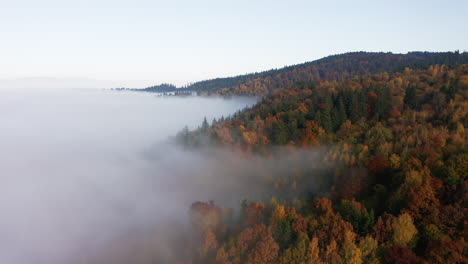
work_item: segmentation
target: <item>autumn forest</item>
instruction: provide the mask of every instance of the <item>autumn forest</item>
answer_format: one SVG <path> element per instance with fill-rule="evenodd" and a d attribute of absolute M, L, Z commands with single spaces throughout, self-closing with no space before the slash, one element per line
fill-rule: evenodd
<path fill-rule="evenodd" d="M 260 97 L 258 103 L 227 117 L 204 121 L 197 130 L 184 129 L 175 137 L 179 145 L 188 151 L 197 151 L 209 146 L 223 149 L 246 160 L 261 156 L 266 159 L 300 156 L 307 161 L 310 149 L 319 154 L 309 158 L 311 167 L 290 166 L 279 173 L 266 172 L 261 176 L 270 193 L 256 200 L 248 200 L 238 196 L 240 203 L 234 208 L 226 207 L 214 201 L 194 201 L 190 209 L 191 233 L 184 238 L 173 263 L 248 264 L 391 263 L 467 263 L 468 163 L 467 135 L 468 117 L 468 53 L 453 52 L 441 53 L 417 52 L 402 54 L 358 52 L 332 56 L 317 61 L 264 72 L 230 78 L 210 80 L 180 88 L 198 90 L 199 94 L 230 96 L 246 95 Z M 165 89 L 177 89 L 166 84 Z"/>
<path fill-rule="evenodd" d="M 468 7 L 468 0 L 326 1 L 295 0 L 283 1 L 152 0 L 136 1 L 96 0 L 90 1 L 18 0 L 1 2 L 0 13 L 0 264 L 468 264 Z"/>

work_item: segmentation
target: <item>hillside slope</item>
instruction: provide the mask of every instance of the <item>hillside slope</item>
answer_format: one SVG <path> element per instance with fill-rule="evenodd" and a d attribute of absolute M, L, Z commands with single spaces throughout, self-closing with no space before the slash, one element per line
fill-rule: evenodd
<path fill-rule="evenodd" d="M 256 155 L 271 157 L 282 151 L 288 156 L 302 154 L 301 149 L 325 149 L 321 163 L 329 165 L 329 171 L 309 171 L 299 167 L 291 167 L 279 177 L 265 176 L 271 183 L 273 198 L 259 201 L 243 202 L 238 217 L 212 203 L 195 202 L 191 208 L 194 237 L 192 243 L 193 251 L 180 263 L 221 263 L 225 264 L 256 263 L 357 263 L 467 263 L 466 218 L 468 211 L 467 182 L 468 149 L 466 144 L 468 120 L 468 64 L 454 66 L 432 65 L 426 69 L 411 69 L 407 67 L 402 71 L 354 76 L 344 73 L 336 75 L 349 77 L 317 82 L 300 82 L 265 98 L 255 106 L 240 112 L 225 120 L 215 121 L 212 126 L 204 125 L 197 131 L 182 131 L 177 138 L 186 146 L 197 147 L 212 144 L 245 156 Z M 318 186 L 323 186 L 320 192 L 309 192 Z M 333 75 L 333 71 L 326 71 L 323 76 Z M 366 60 L 360 64 L 369 65 Z"/>
<path fill-rule="evenodd" d="M 468 63 L 468 53 L 450 52 L 442 52 L 438 53 L 430 52 L 412 52 L 405 54 L 358 52 L 330 56 L 314 61 L 262 72 L 243 75 L 225 78 L 219 78 L 197 82 L 176 89 L 195 91 L 207 94 L 236 95 L 267 95 L 288 87 L 298 81 L 308 81 L 312 82 L 325 81 L 342 81 L 350 77 L 357 75 L 385 72 L 395 72 L 404 70 L 405 66 L 414 69 L 426 68 L 430 65 L 440 64 L 453 65 Z M 175 91 L 176 87 L 172 85 L 162 84 L 142 89 L 143 91 L 162 92 Z"/>

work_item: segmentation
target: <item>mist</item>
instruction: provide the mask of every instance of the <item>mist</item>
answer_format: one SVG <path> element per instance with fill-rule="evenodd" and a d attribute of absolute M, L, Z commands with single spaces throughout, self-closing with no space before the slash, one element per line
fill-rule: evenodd
<path fill-rule="evenodd" d="M 272 156 L 242 155 L 212 145 L 196 149 L 187 149 L 175 143 L 174 136 L 186 125 L 191 129 L 197 128 L 205 117 L 209 120 L 229 115 L 256 102 L 256 98 L 182 97 L 158 97 L 151 93 L 125 92 L 105 90 L 41 90 L 0 90 L 0 169 L 0 263 L 45 263 L 49 264 L 62 263 L 172 263 L 190 237 L 189 210 L 192 202 L 213 200 L 219 205 L 229 208 L 239 208 L 242 200 L 264 200 L 276 195 L 296 197 L 300 191 L 315 192 L 325 184 L 317 178 L 317 170 L 328 167 L 318 161 L 323 153 L 321 149 L 289 150 L 285 148 L 273 148 Z M 281 193 L 275 193 L 275 184 L 281 183 L 280 178 L 288 177 L 292 183 L 299 174 L 310 183 L 303 186 L 281 186 Z"/>
<path fill-rule="evenodd" d="M 231 114 L 255 102 L 255 98 L 239 98 L 233 99 L 190 97 L 159 97 L 146 93 L 117 92 L 100 90 L 0 90 L 0 213 L 0 263 L 84 263 L 84 256 L 136 228 L 150 227 L 159 222 L 183 219 L 192 199 L 207 198 L 204 194 L 197 198 L 194 191 L 189 191 L 185 181 L 194 167 L 203 168 L 196 154 L 189 154 L 168 143 L 167 139 L 174 135 L 186 125 L 193 129 L 200 125 L 205 116 L 210 120 Z M 180 179 L 177 174 L 185 174 Z"/>

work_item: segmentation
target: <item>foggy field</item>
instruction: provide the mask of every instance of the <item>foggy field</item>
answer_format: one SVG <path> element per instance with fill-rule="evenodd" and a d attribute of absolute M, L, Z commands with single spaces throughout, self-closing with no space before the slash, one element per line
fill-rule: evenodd
<path fill-rule="evenodd" d="M 193 199 L 209 199 L 206 192 L 197 197 L 182 188 L 182 179 L 168 178 L 171 172 L 183 173 L 192 157 L 180 154 L 178 150 L 164 142 L 187 125 L 192 129 L 200 125 L 205 115 L 210 122 L 215 117 L 226 116 L 255 102 L 253 98 L 230 99 L 191 97 L 156 97 L 152 94 L 93 90 L 1 90 L 0 95 L 0 213 L 0 263 L 70 263 L 70 258 L 86 255 L 88 251 L 137 227 L 151 226 L 158 221 L 167 221 L 185 215 Z"/>

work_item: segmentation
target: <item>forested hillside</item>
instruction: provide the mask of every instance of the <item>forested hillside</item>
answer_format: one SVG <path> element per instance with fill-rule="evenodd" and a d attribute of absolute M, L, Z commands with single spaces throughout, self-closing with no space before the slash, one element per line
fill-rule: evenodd
<path fill-rule="evenodd" d="M 240 112 L 229 118 L 215 121 L 210 125 L 206 122 L 196 131 L 181 131 L 177 138 L 187 148 L 196 148 L 208 145 L 217 146 L 247 158 L 253 155 L 272 157 L 279 151 L 294 155 L 305 149 L 320 149 L 323 153 L 320 162 L 329 168 L 320 178 L 312 174 L 320 172 L 306 171 L 292 167 L 280 177 L 264 176 L 269 179 L 274 196 L 258 201 L 243 201 L 239 214 L 210 202 L 195 202 L 191 209 L 193 235 L 190 250 L 181 251 L 179 263 L 215 263 L 219 264 L 266 263 L 290 264 L 319 263 L 467 263 L 467 198 L 468 150 L 466 144 L 468 117 L 468 64 L 457 65 L 466 60 L 468 54 L 442 53 L 411 53 L 407 55 L 380 53 L 353 53 L 328 58 L 254 77 L 241 84 L 218 90 L 219 94 L 268 95 L 253 107 Z M 314 184 L 323 186 L 319 191 Z M 327 183 L 313 182 L 319 179 Z"/>
<path fill-rule="evenodd" d="M 330 56 L 314 61 L 258 73 L 254 73 L 232 77 L 224 78 L 219 78 L 197 82 L 181 87 L 176 88 L 174 85 L 162 84 L 142 89 L 142 91 L 159 92 L 175 91 L 177 89 L 189 90 L 207 94 L 236 95 L 267 95 L 288 87 L 299 81 L 317 82 L 320 81 L 342 81 L 353 76 L 358 75 L 387 72 L 395 72 L 404 70 L 405 66 L 414 69 L 422 69 L 435 64 L 455 65 L 464 63 L 468 63 L 468 53 L 450 52 L 442 52 L 438 53 L 430 52 L 411 52 L 407 54 L 380 53 L 360 52 L 350 53 Z"/>

